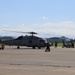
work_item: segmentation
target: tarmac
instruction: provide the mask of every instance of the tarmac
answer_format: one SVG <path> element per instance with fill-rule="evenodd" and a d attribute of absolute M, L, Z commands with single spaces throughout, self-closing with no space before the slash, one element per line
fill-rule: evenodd
<path fill-rule="evenodd" d="M 45 52 L 45 48 L 39 49 L 35 48 L 37 49 L 33 49 L 28 47 L 21 47 L 21 49 L 17 49 L 15 46 L 13 47 L 6 46 L 4 50 L 0 50 L 0 75 L 75 75 L 75 48 L 66 48 L 56 47 L 58 48 L 51 47 L 51 51 L 49 52 Z"/>

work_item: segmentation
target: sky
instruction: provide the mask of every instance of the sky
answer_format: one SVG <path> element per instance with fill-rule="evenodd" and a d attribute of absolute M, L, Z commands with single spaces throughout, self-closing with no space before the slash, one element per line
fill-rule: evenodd
<path fill-rule="evenodd" d="M 0 36 L 12 36 L 27 35 L 22 33 L 18 33 L 6 32 L 2 30 L 8 30 L 21 31 L 28 32 L 33 31 L 38 33 L 42 36 L 49 37 L 61 36 L 65 36 L 71 38 L 75 38 L 75 0 L 0 0 Z M 43 34 L 47 34 L 48 35 L 41 35 Z M 40 34 L 41 32 L 42 34 Z"/>

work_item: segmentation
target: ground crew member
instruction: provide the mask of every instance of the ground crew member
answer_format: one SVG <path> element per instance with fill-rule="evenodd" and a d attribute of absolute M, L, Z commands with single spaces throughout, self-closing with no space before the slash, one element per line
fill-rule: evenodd
<path fill-rule="evenodd" d="M 45 52 L 50 52 L 50 46 L 49 41 L 46 45 L 46 49 Z"/>
<path fill-rule="evenodd" d="M 4 47 L 4 44 L 2 44 L 1 48 L 3 51 Z"/>
<path fill-rule="evenodd" d="M 57 41 L 55 41 L 55 47 L 57 47 Z"/>

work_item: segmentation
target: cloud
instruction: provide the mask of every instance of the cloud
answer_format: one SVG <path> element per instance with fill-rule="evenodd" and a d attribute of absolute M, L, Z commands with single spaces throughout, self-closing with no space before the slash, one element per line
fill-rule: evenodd
<path fill-rule="evenodd" d="M 12 28 L 11 26 L 7 26 L 7 29 L 11 30 L 20 31 L 30 32 L 31 31 L 38 32 L 39 33 L 50 34 L 49 37 L 52 36 L 62 36 L 73 37 L 74 39 L 75 35 L 75 23 L 74 23 L 70 21 L 66 21 L 66 22 L 55 23 L 51 23 L 39 24 L 35 24 L 27 25 L 23 24 L 16 26 Z M 2 27 L 2 29 L 3 29 L 3 28 Z"/>
<path fill-rule="evenodd" d="M 9 25 L 7 24 L 1 24 L 0 26 L 3 27 L 9 27 Z"/>
<path fill-rule="evenodd" d="M 45 16 L 40 17 L 45 20 L 47 20 L 49 18 Z"/>

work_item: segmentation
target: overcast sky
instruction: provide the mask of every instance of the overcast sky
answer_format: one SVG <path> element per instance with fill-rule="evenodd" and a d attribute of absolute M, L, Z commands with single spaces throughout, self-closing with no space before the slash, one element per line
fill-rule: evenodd
<path fill-rule="evenodd" d="M 1 36 L 6 35 L 10 35 L 8 36 L 13 35 L 13 36 L 18 35 L 23 35 L 21 34 L 10 33 L 2 31 L 3 30 L 10 30 L 23 31 L 27 32 L 30 31 L 34 31 L 39 33 L 50 34 L 49 37 L 54 36 L 65 36 L 75 38 L 75 0 L 0 0 L 0 34 Z M 44 36 L 46 36 L 45 34 Z"/>

